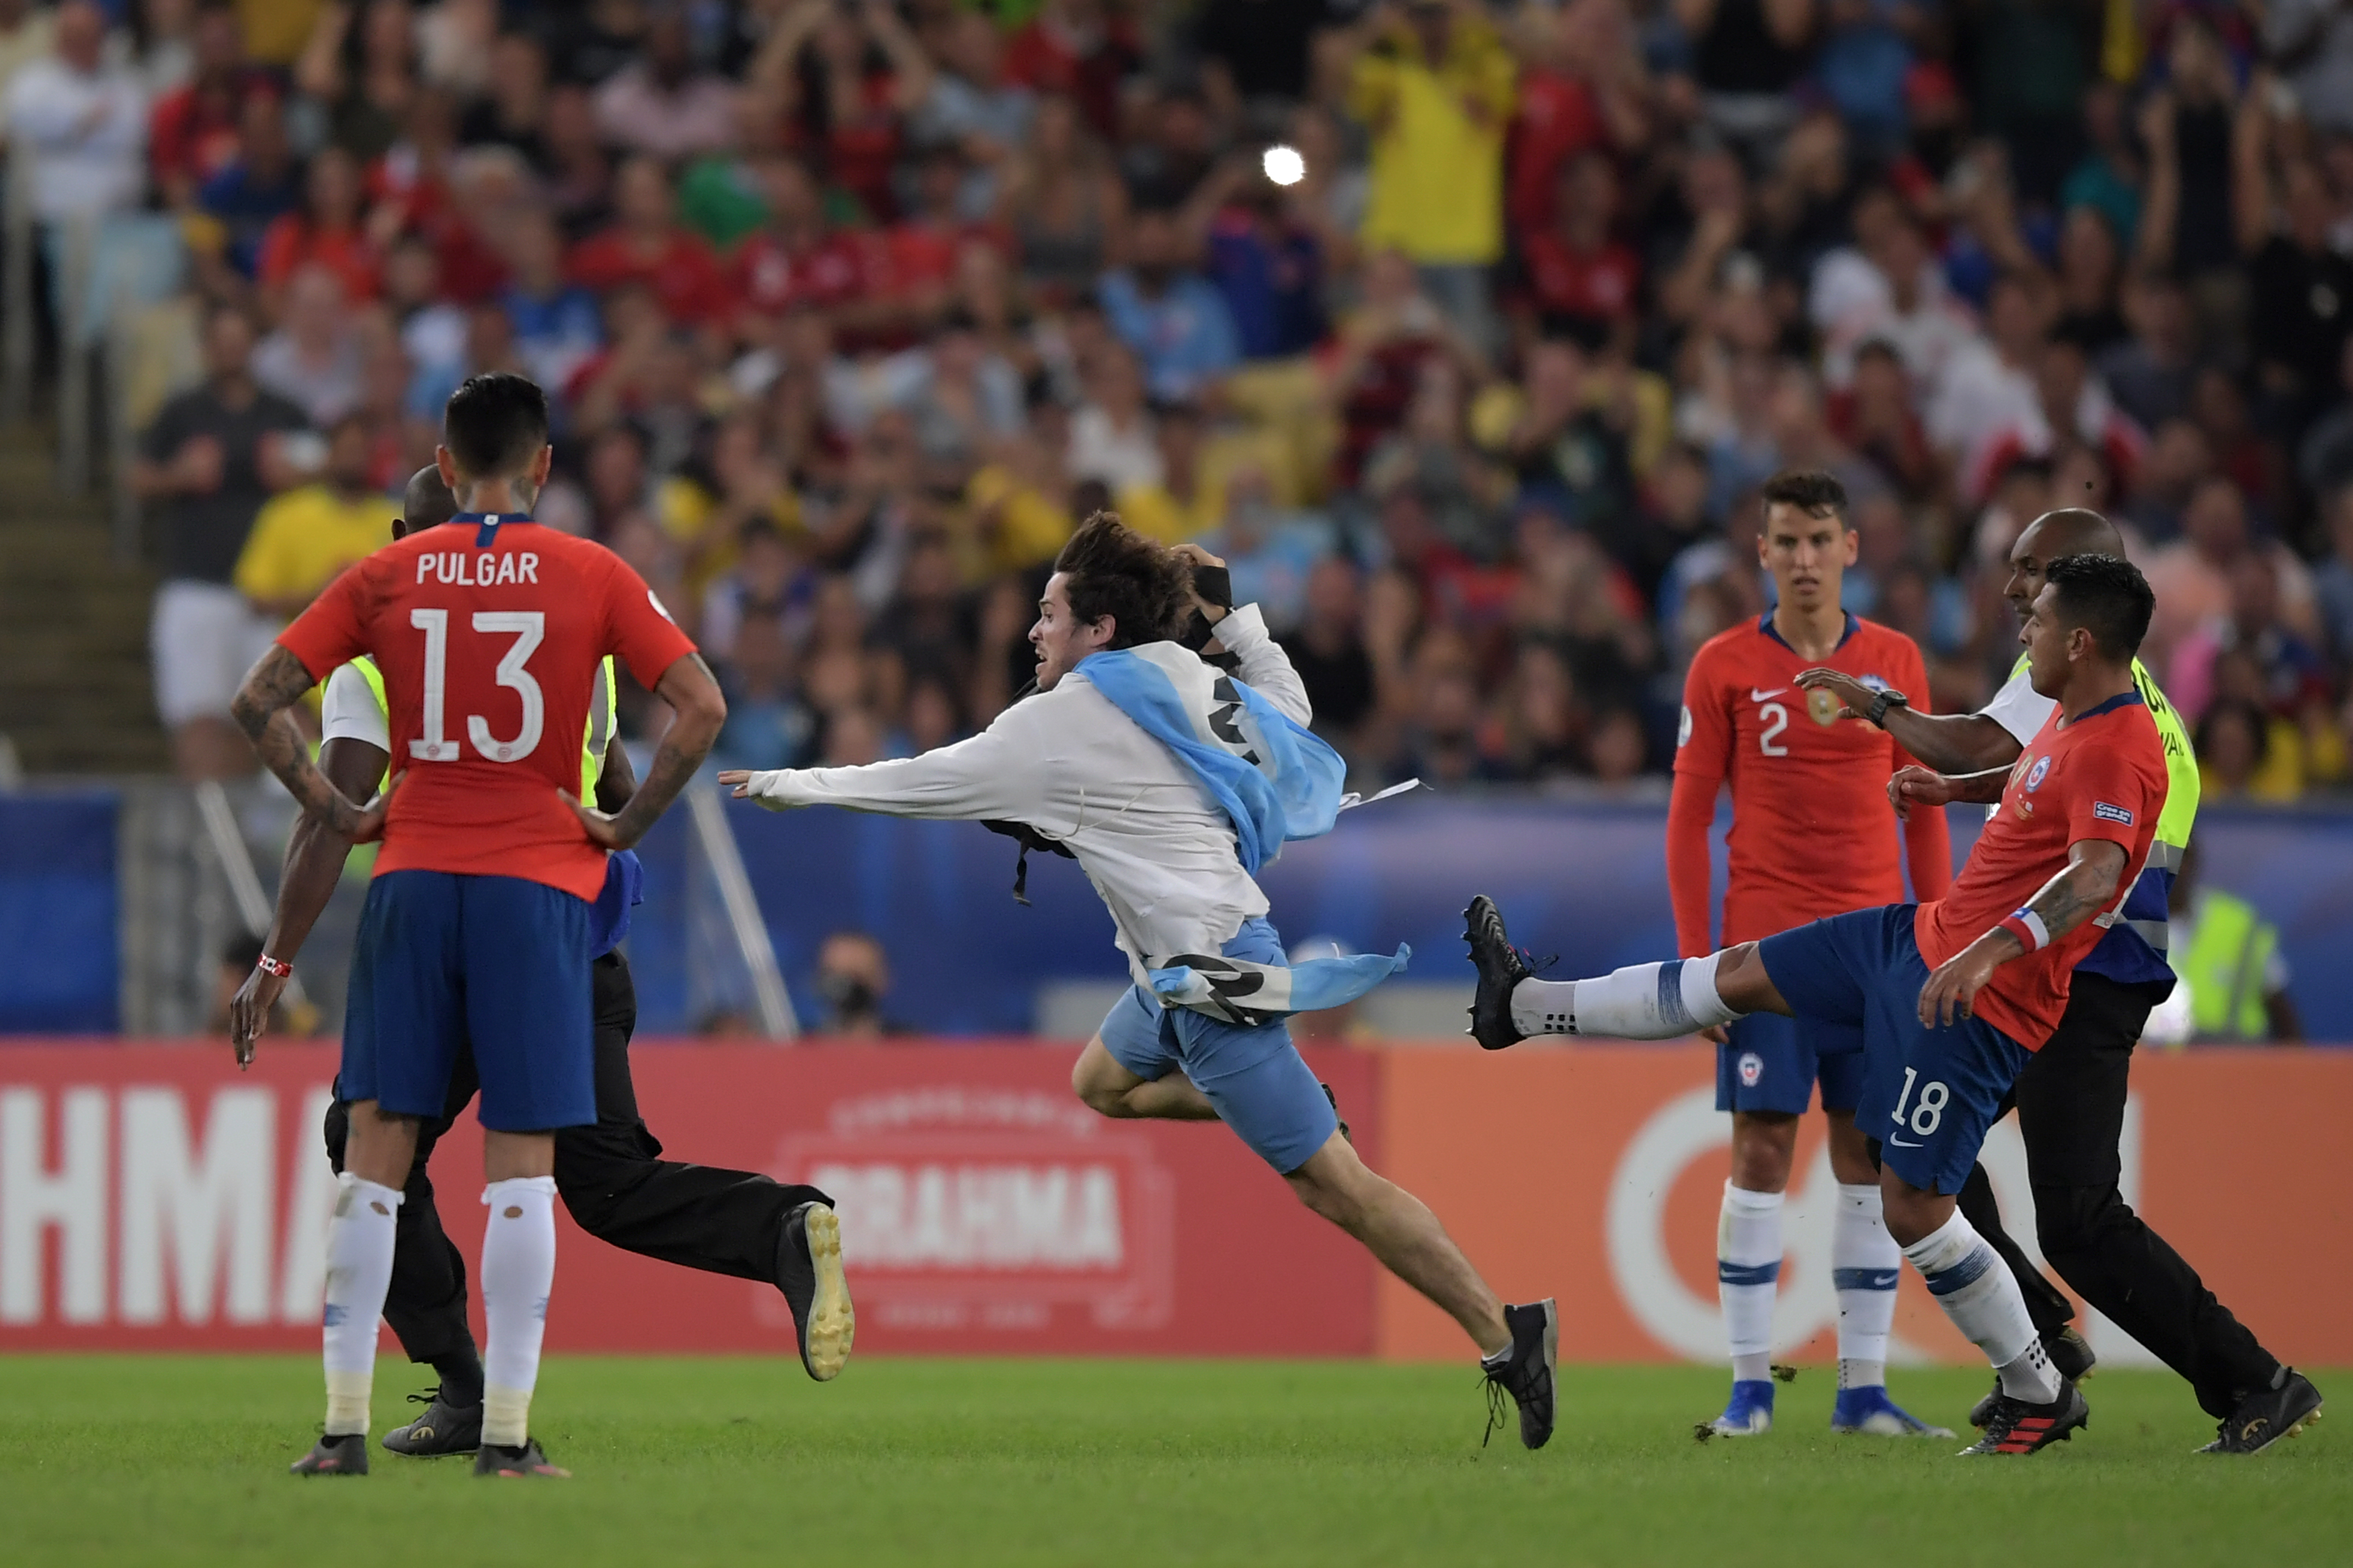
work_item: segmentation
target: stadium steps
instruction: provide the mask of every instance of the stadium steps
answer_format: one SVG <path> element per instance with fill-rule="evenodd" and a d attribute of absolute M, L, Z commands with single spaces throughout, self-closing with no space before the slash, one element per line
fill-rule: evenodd
<path fill-rule="evenodd" d="M 154 710 L 147 648 L 149 608 L 155 584 L 152 571 L 116 563 L 102 498 L 68 496 L 56 489 L 53 437 L 38 426 L 0 430 L 0 728 L 27 773 L 156 773 L 170 772 L 169 743 Z"/>

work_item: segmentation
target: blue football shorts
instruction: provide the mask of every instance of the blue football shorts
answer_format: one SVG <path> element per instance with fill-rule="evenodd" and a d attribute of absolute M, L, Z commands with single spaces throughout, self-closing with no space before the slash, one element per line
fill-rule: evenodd
<path fill-rule="evenodd" d="M 1757 1013 L 1731 1024 L 1729 1043 L 1717 1047 L 1716 1109 L 1723 1111 L 1803 1114 L 1819 1080 L 1821 1109 L 1851 1112 L 1858 1104 L 1864 1071 L 1862 1031 L 1819 1019 Z"/>
<path fill-rule="evenodd" d="M 1958 1194 L 2012 1085 L 2031 1058 L 2024 1047 L 1978 1018 L 1931 1028 L 1918 1021 L 1917 1002 L 1929 973 L 1914 936 L 1914 904 L 1865 909 L 1765 938 L 1758 949 L 1769 977 L 1799 1016 L 1862 1030 L 1863 1079 L 1855 1114 L 1858 1131 L 1881 1142 L 1883 1163 L 1915 1188 L 1948 1195 Z"/>
<path fill-rule="evenodd" d="M 595 1124 L 589 902 L 562 890 L 519 878 L 403 869 L 373 879 L 364 910 L 351 973 L 340 1072 L 341 1093 L 349 1100 L 375 1100 L 387 1112 L 433 1119 L 442 1115 L 452 1071 L 461 1051 L 470 1046 L 480 1082 L 480 1120 L 491 1131 L 527 1132 Z"/>
<path fill-rule="evenodd" d="M 1198 1088 L 1240 1140 L 1278 1173 L 1287 1174 L 1302 1167 L 1337 1131 L 1337 1117 L 1316 1078 L 1300 1056 L 1283 1022 L 1249 1027 L 1226 1023 L 1188 1008 L 1166 1006 L 1142 986 L 1132 986 L 1104 1018 L 1098 1034 L 1110 1054 L 1131 1072 L 1149 1082 L 1177 1069 Z M 1223 955 L 1261 963 L 1287 964 L 1281 939 L 1267 920 L 1251 919 L 1221 950 Z"/>

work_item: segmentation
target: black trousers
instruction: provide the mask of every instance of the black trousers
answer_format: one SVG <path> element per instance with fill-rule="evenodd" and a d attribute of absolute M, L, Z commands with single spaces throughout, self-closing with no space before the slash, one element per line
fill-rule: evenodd
<path fill-rule="evenodd" d="M 2190 1384 L 2201 1406 L 2218 1418 L 2228 1415 L 2247 1391 L 2268 1385 L 2279 1364 L 2205 1286 L 2195 1270 L 2125 1202 L 2119 1190 L 2121 1140 L 2131 1054 L 2157 997 L 2152 990 L 2077 972 L 2061 1026 L 2031 1061 L 2011 1090 L 2027 1155 L 2041 1251 L 2069 1286 Z M 1971 1173 L 1957 1199 L 1962 1212 L 2017 1276 L 2038 1331 L 2050 1334 L 2066 1323 L 2073 1310 L 2065 1296 L 2031 1267 L 2004 1227 L 1982 1164 Z"/>
<path fill-rule="evenodd" d="M 591 1236 L 625 1250 L 703 1271 L 757 1280 L 773 1280 L 785 1217 L 803 1202 L 830 1202 L 818 1188 L 778 1183 L 765 1175 L 659 1159 L 663 1148 L 638 1115 L 627 1052 L 636 1022 L 636 996 L 626 960 L 616 951 L 593 964 L 596 1123 L 556 1133 L 554 1172 L 558 1191 L 574 1220 Z M 423 1126 L 396 1218 L 395 1263 L 384 1314 L 413 1362 L 427 1363 L 470 1345 L 464 1260 L 442 1227 L 428 1172 L 431 1150 L 472 1100 L 478 1086 L 471 1053 L 461 1054 L 442 1117 Z M 343 1171 L 349 1105 L 338 1096 L 324 1119 L 325 1142 L 333 1168 Z"/>

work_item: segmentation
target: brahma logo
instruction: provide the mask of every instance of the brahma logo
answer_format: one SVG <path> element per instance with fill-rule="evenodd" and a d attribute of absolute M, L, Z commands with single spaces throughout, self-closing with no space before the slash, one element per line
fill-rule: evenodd
<path fill-rule="evenodd" d="M 1036 1091 L 944 1086 L 849 1099 L 833 1105 L 825 1132 L 789 1136 L 779 1148 L 778 1173 L 818 1186 L 835 1197 L 841 1218 L 843 1254 L 862 1317 L 905 1330 L 1034 1331 L 1050 1326 L 1060 1311 L 1082 1311 L 1097 1328 L 1150 1330 L 1166 1324 L 1174 1308 L 1174 1177 L 1152 1159 L 1147 1139 L 1106 1135 L 1110 1125 L 1068 1100 Z"/>

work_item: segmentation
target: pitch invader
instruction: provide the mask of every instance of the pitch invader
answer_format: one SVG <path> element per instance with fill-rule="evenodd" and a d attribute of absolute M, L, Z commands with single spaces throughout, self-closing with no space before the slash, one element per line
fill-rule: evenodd
<path fill-rule="evenodd" d="M 1884 1223 L 1956 1326 L 1986 1352 L 2001 1388 L 1974 1455 L 2033 1453 L 2088 1424 L 2088 1410 L 2077 1387 L 2052 1365 L 2010 1271 L 1955 1205 L 2009 1089 L 2063 1016 L 2073 967 L 2116 918 L 2149 852 L 2168 789 L 2163 743 L 2132 677 L 2155 601 L 2141 573 L 2119 558 L 2079 555 L 2051 562 L 2024 632 L 2033 688 L 2058 706 L 2009 772 L 1999 809 L 1943 900 L 1856 910 L 1693 960 L 1628 966 L 1603 977 L 1570 982 L 1535 981 L 1508 942 L 1499 910 L 1482 895 L 1465 911 L 1478 982 L 1472 1029 L 1490 1049 L 1543 1033 L 1662 1039 L 1762 1013 L 1821 1019 L 1863 1031 L 1866 1064 L 1857 1125 L 1881 1142 Z"/>
<path fill-rule="evenodd" d="M 345 571 L 248 674 L 233 710 L 264 760 L 311 815 L 351 842 L 383 838 L 357 939 L 338 1079 L 351 1107 L 345 1165 L 327 1239 L 322 1343 L 328 1404 L 323 1435 L 296 1474 L 364 1474 L 375 1351 L 396 1251 L 396 1219 L 423 1121 L 441 1114 L 458 1055 L 470 1043 L 480 1082 L 488 1216 L 479 1275 L 489 1337 L 478 1475 L 561 1476 L 529 1434 L 529 1415 L 554 1270 L 554 1131 L 595 1123 L 589 929 L 611 851 L 634 845 L 693 773 L 723 721 L 724 704 L 711 674 L 636 574 L 609 551 L 533 522 L 528 513 L 551 464 L 545 395 L 520 375 L 471 377 L 448 401 L 438 468 L 463 508 L 449 525 L 409 535 Z M 354 805 L 322 775 L 281 711 L 340 665 L 370 655 L 383 679 L 396 777 L 366 808 Z M 580 750 L 596 671 L 605 655 L 617 654 L 676 714 L 646 777 L 622 811 L 608 816 L 580 803 Z"/>
<path fill-rule="evenodd" d="M 1843 572 L 1858 553 L 1842 484 L 1829 473 L 1791 471 L 1767 482 L 1758 555 L 1778 590 L 1773 612 L 1715 637 L 1697 652 L 1687 676 L 1667 835 L 1667 868 L 1680 952 L 1694 959 L 1711 952 L 1709 833 L 1720 788 L 1730 785 L 1733 812 L 1721 942 L 1746 943 L 1810 920 L 1903 900 L 1906 861 L 1917 899 L 1942 898 L 1951 879 L 1950 838 L 1941 812 L 1913 812 L 1901 832 L 1883 793 L 1885 778 L 1911 759 L 1875 722 L 1843 718 L 1838 702 L 1797 689 L 1799 672 L 1818 666 L 1839 669 L 1878 692 L 1876 720 L 1906 691 L 1927 691 L 1922 655 L 1904 634 L 1860 619 L 1840 607 Z M 1769 1367 L 1774 1308 L 1783 1258 L 1783 1210 L 1800 1119 L 1819 1081 L 1837 1197 L 1830 1258 L 1838 1308 L 1839 1388 L 1831 1420 L 1834 1431 L 1950 1437 L 1897 1407 L 1885 1390 L 1885 1361 L 1902 1257 L 1883 1225 L 1878 1179 L 1854 1115 L 1864 1064 L 1860 1031 L 1825 1021 L 1763 1013 L 1704 1031 L 1717 1045 L 1717 1110 L 1732 1113 L 1732 1159 L 1717 1229 L 1719 1292 L 1735 1380 L 1727 1405 L 1709 1426 L 1719 1436 L 1755 1436 L 1771 1429 L 1775 1395 Z"/>

